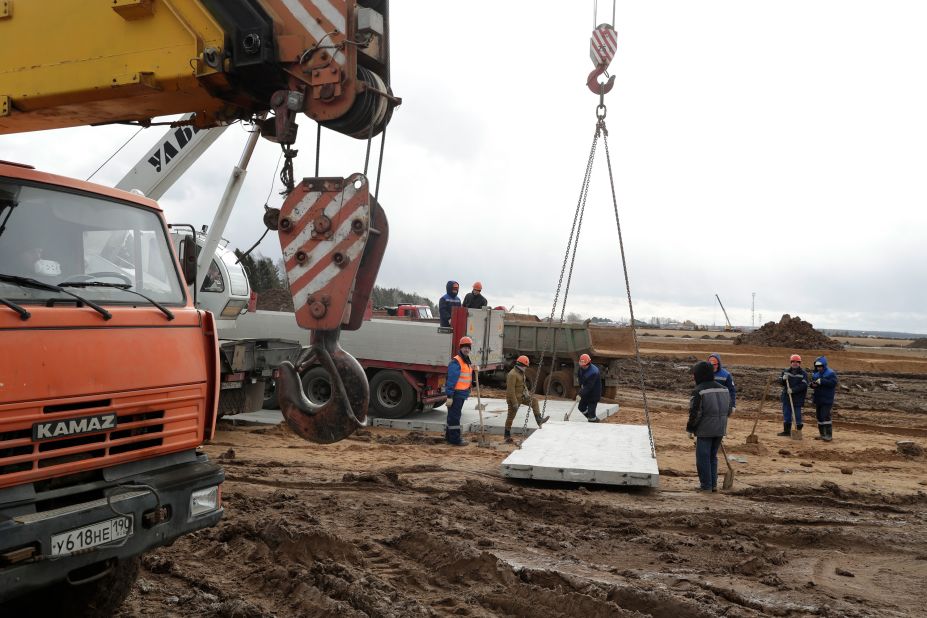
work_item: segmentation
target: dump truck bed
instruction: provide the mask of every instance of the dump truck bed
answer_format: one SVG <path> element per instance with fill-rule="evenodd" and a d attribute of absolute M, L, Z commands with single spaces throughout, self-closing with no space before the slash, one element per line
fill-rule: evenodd
<path fill-rule="evenodd" d="M 531 355 L 550 354 L 552 350 L 560 357 L 576 357 L 584 353 L 594 357 L 607 358 L 626 357 L 634 354 L 632 329 L 577 323 L 554 324 L 551 328 L 544 321 L 510 320 L 506 318 L 504 328 L 504 347 L 507 353 L 515 353 Z"/>

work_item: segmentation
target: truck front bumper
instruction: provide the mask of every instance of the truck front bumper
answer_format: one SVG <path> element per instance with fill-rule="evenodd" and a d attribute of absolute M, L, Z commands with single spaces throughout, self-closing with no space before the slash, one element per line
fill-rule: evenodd
<path fill-rule="evenodd" d="M 34 509 L 42 497 L 0 504 L 0 602 L 67 579 L 73 582 L 75 570 L 81 569 L 82 574 L 93 569 L 93 565 L 131 558 L 155 547 L 162 546 L 189 532 L 214 525 L 222 516 L 220 484 L 225 480 L 222 469 L 202 455 L 192 455 L 188 461 L 112 480 L 75 487 L 75 495 L 99 496 L 103 492 L 110 496 L 42 511 Z M 64 543 L 71 538 L 66 533 L 125 516 L 131 517 L 131 533 L 118 540 L 69 553 Z M 217 488 L 215 507 L 195 514 L 191 512 L 193 492 Z M 92 531 L 86 535 L 89 542 L 95 544 Z M 58 536 L 53 547 L 52 538 Z"/>

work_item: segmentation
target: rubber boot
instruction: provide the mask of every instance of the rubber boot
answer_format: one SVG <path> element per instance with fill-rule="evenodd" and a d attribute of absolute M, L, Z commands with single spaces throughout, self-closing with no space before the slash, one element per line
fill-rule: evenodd
<path fill-rule="evenodd" d="M 814 437 L 814 440 L 824 440 L 825 438 L 825 434 L 826 430 L 825 427 L 827 426 L 820 424 L 818 424 L 819 436 Z"/>
<path fill-rule="evenodd" d="M 537 424 L 539 428 L 551 418 L 548 416 L 544 416 L 543 418 L 539 417 L 535 418 Z"/>
<path fill-rule="evenodd" d="M 510 431 L 505 431 L 504 434 L 504 443 L 509 444 L 515 443 L 511 436 Z"/>
<path fill-rule="evenodd" d="M 797 424 L 794 431 L 792 433 L 791 438 L 794 440 L 802 440 L 803 438 L 802 432 L 803 424 Z"/>
<path fill-rule="evenodd" d="M 832 441 L 832 424 L 824 425 L 824 431 L 823 440 L 828 442 Z"/>
<path fill-rule="evenodd" d="M 777 436 L 784 437 L 790 437 L 791 435 L 791 423 L 785 423 L 784 421 L 783 426 L 783 432 L 777 434 Z"/>

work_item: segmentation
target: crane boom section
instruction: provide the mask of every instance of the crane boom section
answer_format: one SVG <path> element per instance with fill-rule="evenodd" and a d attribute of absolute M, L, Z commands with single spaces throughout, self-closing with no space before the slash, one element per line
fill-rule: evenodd
<path fill-rule="evenodd" d="M 202 129 L 273 110 L 278 116 L 263 127 L 265 136 L 285 144 L 295 140 L 294 114 L 303 113 L 339 132 L 363 138 L 384 128 L 395 100 L 388 93 L 388 51 L 384 17 L 372 9 L 357 5 L 356 0 L 113 0 L 109 2 L 78 0 L 44 0 L 40 2 L 16 2 L 5 17 L 0 16 L 0 134 L 115 122 L 146 122 L 155 117 L 195 112 L 192 124 Z"/>

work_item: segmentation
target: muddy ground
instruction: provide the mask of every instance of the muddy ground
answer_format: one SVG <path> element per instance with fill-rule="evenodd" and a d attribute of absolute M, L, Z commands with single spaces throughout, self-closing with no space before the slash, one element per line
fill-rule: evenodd
<path fill-rule="evenodd" d="M 145 556 L 143 572 L 121 616 L 641 616 L 672 617 L 751 616 L 927 616 L 922 596 L 927 584 L 927 459 L 899 454 L 895 441 L 910 440 L 927 447 L 927 379 L 912 373 L 841 372 L 846 390 L 839 391 L 833 443 L 812 441 L 813 425 L 806 427 L 802 442 L 779 437 L 778 401 L 769 401 L 758 425 L 759 445 L 746 444 L 770 368 L 733 364 L 742 393 L 726 444 L 737 474 L 733 491 L 698 495 L 692 444 L 684 433 L 687 380 L 685 352 L 663 353 L 647 358 L 648 403 L 661 473 L 659 490 L 514 482 L 501 478 L 498 466 L 508 451 L 494 436 L 494 448 L 444 446 L 435 436 L 377 429 L 327 447 L 306 443 L 286 429 L 222 425 L 207 453 L 224 461 L 227 477 L 223 492 L 226 514 L 221 523 Z M 643 423 L 640 393 L 629 387 L 619 390 L 620 414 L 609 422 Z"/>

